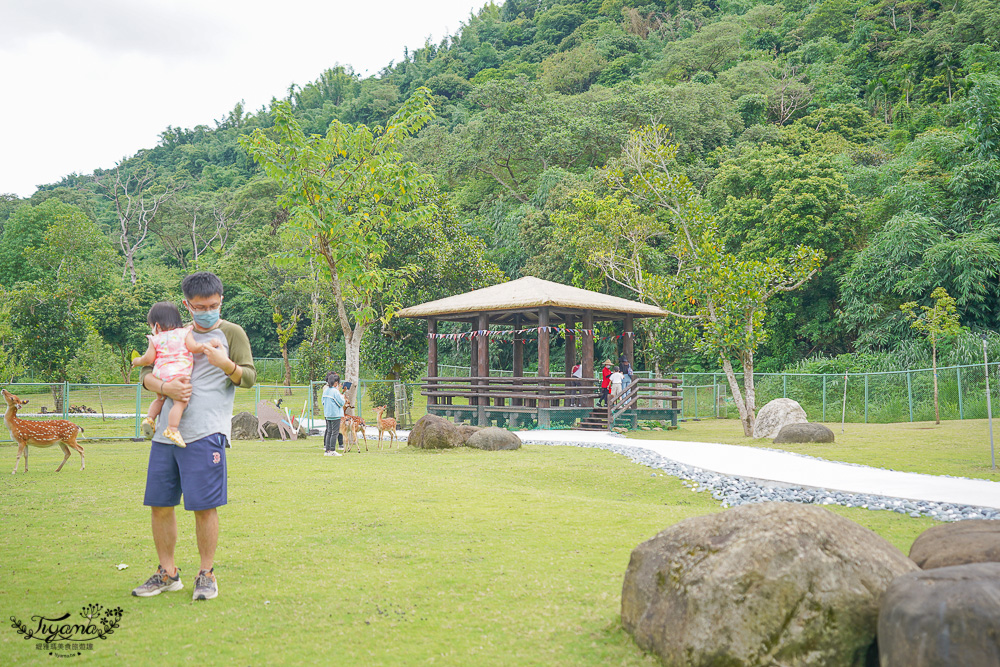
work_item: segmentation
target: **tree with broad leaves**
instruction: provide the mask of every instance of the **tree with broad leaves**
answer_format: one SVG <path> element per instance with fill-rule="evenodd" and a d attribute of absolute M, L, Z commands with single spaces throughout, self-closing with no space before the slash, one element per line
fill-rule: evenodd
<path fill-rule="evenodd" d="M 721 360 L 746 435 L 751 437 L 755 420 L 754 353 L 767 334 L 763 326 L 769 300 L 776 294 L 797 289 L 815 274 L 824 256 L 822 252 L 800 245 L 787 256 L 769 256 L 757 259 L 740 258 L 726 251 L 715 218 L 676 162 L 677 146 L 670 141 L 665 127 L 644 127 L 632 133 L 621 154 L 604 172 L 605 181 L 616 193 L 593 203 L 582 200 L 576 215 L 557 216 L 563 228 L 577 228 L 580 247 L 589 247 L 589 261 L 601 269 L 606 277 L 675 316 L 699 326 L 696 349 Z M 732 361 L 742 364 L 743 388 L 738 383 Z"/>
<path fill-rule="evenodd" d="M 295 250 L 286 244 L 291 240 L 286 233 L 284 241 L 281 234 L 272 234 L 269 229 L 260 229 L 247 234 L 234 244 L 229 252 L 218 262 L 217 269 L 220 276 L 226 283 L 235 283 L 268 303 L 272 310 L 272 319 L 278 339 L 284 366 L 284 381 L 287 395 L 291 395 L 291 384 L 292 376 L 289 355 L 289 343 L 298 331 L 299 322 L 310 306 L 310 293 L 316 291 L 316 281 L 304 276 L 297 266 L 281 261 L 282 255 L 287 255 Z"/>
<path fill-rule="evenodd" d="M 392 228 L 411 226 L 428 214 L 418 195 L 422 189 L 430 186 L 430 179 L 400 157 L 400 144 L 434 118 L 430 90 L 420 87 L 383 126 L 348 125 L 334 120 L 325 135 L 305 135 L 288 103 L 276 103 L 273 110 L 275 125 L 268 133 L 258 129 L 240 140 L 241 145 L 283 188 L 279 202 L 291 211 L 290 229 L 310 255 L 319 258 L 330 281 L 346 346 L 346 379 L 354 384 L 346 398 L 354 403 L 360 371 L 360 346 L 366 330 L 376 322 L 388 322 L 398 305 L 398 296 L 417 270 L 414 266 L 387 268 L 382 262 L 389 250 L 385 233 Z M 287 261 L 303 261 L 290 256 Z"/>
<path fill-rule="evenodd" d="M 933 387 L 936 424 L 940 424 L 938 385 L 936 359 L 937 347 L 942 340 L 952 338 L 961 333 L 962 329 L 956 306 L 956 300 L 950 296 L 943 287 L 937 287 L 931 294 L 934 306 L 920 306 L 921 312 L 917 312 L 917 302 L 906 302 L 899 307 L 912 322 L 911 327 L 925 335 L 931 343 L 932 349 Z"/>

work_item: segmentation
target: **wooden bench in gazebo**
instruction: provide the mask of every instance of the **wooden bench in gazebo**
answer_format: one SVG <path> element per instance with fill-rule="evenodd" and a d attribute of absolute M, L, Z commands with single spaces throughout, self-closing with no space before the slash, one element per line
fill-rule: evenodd
<path fill-rule="evenodd" d="M 666 419 L 676 424 L 680 400 L 679 381 L 666 379 L 636 380 L 617 405 L 595 409 L 600 383 L 594 379 L 594 323 L 601 321 L 624 321 L 622 352 L 632 365 L 634 354 L 633 320 L 637 317 L 664 317 L 667 313 L 654 306 L 528 276 L 514 281 L 402 309 L 397 316 L 428 320 L 428 372 L 422 387 L 428 413 L 482 426 L 494 423 L 501 426 L 527 428 L 575 427 L 591 429 L 610 428 L 617 422 L 635 423 L 645 419 Z M 438 372 L 438 322 L 463 322 L 471 328 L 471 360 L 469 377 L 441 377 Z M 569 377 L 576 362 L 576 344 L 565 345 L 565 375 L 550 377 L 550 336 L 555 332 L 582 337 L 582 379 Z M 491 339 L 511 333 L 513 349 L 513 377 L 490 377 L 489 354 Z M 523 375 L 524 342 L 521 336 L 525 330 L 537 332 L 538 372 L 536 377 Z"/>

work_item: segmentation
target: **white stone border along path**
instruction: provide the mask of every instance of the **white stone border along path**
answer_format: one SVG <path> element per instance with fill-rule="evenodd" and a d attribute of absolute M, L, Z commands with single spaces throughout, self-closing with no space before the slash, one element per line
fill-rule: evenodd
<path fill-rule="evenodd" d="M 561 430 L 516 431 L 525 444 L 576 446 L 601 448 L 626 456 L 635 462 L 679 478 L 695 492 L 708 491 L 726 507 L 753 502 L 777 501 L 830 504 L 900 512 L 914 517 L 927 516 L 944 521 L 968 519 L 1000 519 L 1000 483 L 986 480 L 909 473 L 825 460 L 803 455 L 769 449 L 711 443 L 630 439 L 613 433 Z M 408 431 L 399 431 L 400 440 L 406 442 Z"/>

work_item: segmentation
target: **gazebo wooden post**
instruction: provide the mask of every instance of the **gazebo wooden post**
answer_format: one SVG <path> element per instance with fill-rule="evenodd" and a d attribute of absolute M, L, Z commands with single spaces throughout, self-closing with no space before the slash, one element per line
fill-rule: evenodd
<path fill-rule="evenodd" d="M 514 322 L 515 329 L 513 347 L 513 370 L 512 375 L 515 378 L 513 384 L 515 394 L 520 390 L 518 379 L 524 377 L 523 366 L 523 359 L 524 347 L 521 336 L 524 335 L 516 332 L 521 328 L 521 320 L 520 316 L 516 316 Z M 511 400 L 511 405 L 515 406 L 519 406 L 523 405 L 523 399 L 519 398 L 515 398 Z"/>
<path fill-rule="evenodd" d="M 428 376 L 427 380 L 429 385 L 437 385 L 438 369 L 437 328 L 437 320 L 434 318 L 428 318 L 428 368 L 427 372 Z M 436 405 L 436 396 L 431 395 L 428 399 L 428 406 Z M 434 386 L 428 388 L 434 392 Z"/>
<path fill-rule="evenodd" d="M 548 307 L 540 307 L 538 322 L 539 327 L 538 336 L 538 377 L 540 381 L 538 408 L 538 424 L 540 428 L 548 428 L 550 424 L 548 412 L 543 412 L 544 409 L 549 407 L 549 401 L 543 398 L 548 392 L 545 387 L 543 378 L 550 378 L 550 356 L 549 341 L 550 337 L 547 328 L 550 322 L 549 311 Z"/>
<path fill-rule="evenodd" d="M 489 329 L 489 316 L 485 313 L 480 313 L 477 320 L 477 330 L 482 333 L 478 338 L 478 362 L 477 375 L 481 378 L 489 377 L 489 337 L 487 333 Z M 488 386 L 480 392 L 478 399 L 478 425 L 482 427 L 488 426 L 486 409 L 489 403 L 488 392 Z M 488 380 L 478 380 L 477 384 L 488 384 Z"/>
<path fill-rule="evenodd" d="M 572 333 L 574 324 L 574 316 L 568 313 L 564 318 L 565 365 L 564 376 L 567 378 L 572 378 L 572 369 L 576 362 L 575 347 L 575 340 Z M 564 406 L 568 407 L 573 401 L 568 397 L 576 391 L 570 388 L 574 383 L 573 379 L 569 379 L 564 387 L 563 392 L 566 397 L 564 400 Z"/>
<path fill-rule="evenodd" d="M 583 316 L 582 328 L 588 332 L 583 334 L 582 346 L 583 350 L 582 369 L 582 377 L 588 381 L 584 384 L 586 393 L 590 393 L 594 377 L 594 336 L 593 332 L 594 326 L 593 310 L 586 310 Z M 584 406 L 593 407 L 594 403 L 592 398 L 585 400 Z"/>
<path fill-rule="evenodd" d="M 572 367 L 576 364 L 575 345 L 575 341 L 572 337 L 572 333 L 575 321 L 572 315 L 565 316 L 565 333 L 564 338 L 566 346 L 565 349 L 565 368 L 564 377 L 572 377 Z"/>
<path fill-rule="evenodd" d="M 624 322 L 623 345 L 623 354 L 626 358 L 629 364 L 634 368 L 634 316 L 626 313 Z"/>

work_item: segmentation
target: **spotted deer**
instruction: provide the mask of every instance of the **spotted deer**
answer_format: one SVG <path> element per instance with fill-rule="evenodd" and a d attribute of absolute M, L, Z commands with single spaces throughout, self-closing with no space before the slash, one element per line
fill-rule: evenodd
<path fill-rule="evenodd" d="M 380 406 L 375 408 L 377 419 L 377 423 L 379 434 L 379 447 L 381 450 L 382 440 L 382 434 L 387 431 L 390 436 L 389 446 L 391 449 L 393 441 L 396 439 L 396 427 L 397 423 L 394 418 L 383 418 L 383 415 L 387 409 L 386 406 Z"/>
<path fill-rule="evenodd" d="M 360 443 L 358 443 L 356 434 L 360 432 L 362 437 L 365 441 L 365 450 L 368 451 L 367 438 L 365 432 L 366 423 L 362 417 L 347 414 L 347 409 L 354 409 L 352 405 L 345 403 L 344 407 L 345 413 L 340 422 L 340 432 L 344 436 L 345 448 L 345 454 L 351 450 L 352 445 L 356 445 L 358 453 L 360 453 Z"/>
<path fill-rule="evenodd" d="M 17 417 L 17 410 L 30 401 L 20 398 L 4 389 L 0 390 L 7 405 L 4 421 L 13 438 L 18 444 L 17 456 L 12 474 L 16 473 L 22 454 L 24 458 L 24 472 L 28 472 L 28 445 L 45 448 L 58 443 L 66 456 L 55 472 L 60 472 L 70 456 L 70 447 L 79 452 L 81 457 L 81 470 L 85 469 L 84 448 L 77 443 L 77 434 L 83 431 L 82 427 L 66 420 L 24 420 Z"/>

